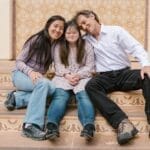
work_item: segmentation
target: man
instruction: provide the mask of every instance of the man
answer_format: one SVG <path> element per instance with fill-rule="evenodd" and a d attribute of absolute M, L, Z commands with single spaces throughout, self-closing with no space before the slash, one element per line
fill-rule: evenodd
<path fill-rule="evenodd" d="M 86 32 L 85 39 L 91 43 L 94 49 L 95 55 L 96 75 L 87 83 L 86 89 L 92 101 L 101 113 L 107 120 L 111 124 L 113 128 L 117 129 L 117 139 L 119 144 L 124 144 L 128 142 L 135 137 L 138 131 L 134 126 L 129 120 L 127 116 L 112 100 L 107 97 L 107 93 L 114 91 L 125 91 L 141 89 L 143 90 L 143 94 L 145 98 L 146 103 L 145 104 L 145 110 L 147 117 L 148 122 L 150 125 L 150 63 L 148 59 L 148 55 L 139 42 L 134 39 L 129 33 L 122 28 L 118 26 L 106 26 L 101 24 L 97 16 L 93 11 L 87 10 L 83 10 L 78 12 L 74 18 L 79 27 Z M 137 58 L 141 64 L 141 70 L 130 70 L 130 62 L 127 54 L 130 54 Z"/>

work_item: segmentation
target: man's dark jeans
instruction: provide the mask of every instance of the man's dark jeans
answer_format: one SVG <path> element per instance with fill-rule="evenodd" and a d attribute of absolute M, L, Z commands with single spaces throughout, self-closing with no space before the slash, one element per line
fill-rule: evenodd
<path fill-rule="evenodd" d="M 96 107 L 107 120 L 112 126 L 112 127 L 116 129 L 121 121 L 126 118 L 127 118 L 127 115 L 120 109 L 118 105 L 114 103 L 111 99 L 107 97 L 107 94 L 114 91 L 126 91 L 142 89 L 143 90 L 143 94 L 146 102 L 145 105 L 145 113 L 146 113 L 149 124 L 150 124 L 150 79 L 146 74 L 144 80 L 142 80 L 140 74 L 140 70 L 131 70 L 128 68 L 124 68 L 124 69 L 113 71 L 97 73 L 88 83 L 86 86 L 86 90 L 91 100 L 94 104 Z"/>

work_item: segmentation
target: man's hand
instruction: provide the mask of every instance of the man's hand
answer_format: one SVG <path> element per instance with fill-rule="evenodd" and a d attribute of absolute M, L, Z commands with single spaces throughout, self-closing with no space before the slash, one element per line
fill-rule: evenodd
<path fill-rule="evenodd" d="M 141 70 L 141 78 L 144 79 L 144 74 L 147 74 L 150 79 L 150 66 L 144 66 Z"/>

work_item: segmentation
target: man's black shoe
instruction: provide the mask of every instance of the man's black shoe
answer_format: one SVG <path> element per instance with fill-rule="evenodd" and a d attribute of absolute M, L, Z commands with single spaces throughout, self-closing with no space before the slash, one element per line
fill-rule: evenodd
<path fill-rule="evenodd" d="M 53 123 L 48 123 L 47 125 L 46 138 L 47 139 L 53 140 L 59 137 L 59 131 L 57 125 Z"/>
<path fill-rule="evenodd" d="M 5 107 L 10 111 L 14 110 L 15 108 L 16 102 L 15 101 L 15 97 L 14 92 L 16 91 L 11 91 L 9 94 L 8 92 L 7 99 L 4 103 Z"/>
<path fill-rule="evenodd" d="M 81 137 L 85 137 L 86 140 L 89 140 L 93 138 L 95 130 L 95 126 L 92 124 L 89 124 L 85 125 L 85 126 L 81 132 L 81 136 L 80 134 Z"/>
<path fill-rule="evenodd" d="M 29 124 L 26 128 L 24 124 L 22 130 L 22 136 L 24 136 L 30 138 L 34 140 L 45 140 L 45 132 L 42 131 L 38 126 L 33 124 Z"/>

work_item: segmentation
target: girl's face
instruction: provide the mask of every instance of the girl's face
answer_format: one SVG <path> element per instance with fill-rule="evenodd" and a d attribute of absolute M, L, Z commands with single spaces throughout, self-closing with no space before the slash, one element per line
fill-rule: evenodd
<path fill-rule="evenodd" d="M 54 40 L 55 40 L 59 39 L 62 35 L 64 30 L 64 22 L 61 20 L 57 20 L 53 22 L 52 22 L 48 29 L 49 36 Z"/>
<path fill-rule="evenodd" d="M 69 27 L 68 27 L 65 33 L 65 37 L 66 39 L 69 43 L 73 43 L 77 42 L 77 41 L 79 37 L 79 33 L 77 29 L 75 27 L 71 26 Z"/>

